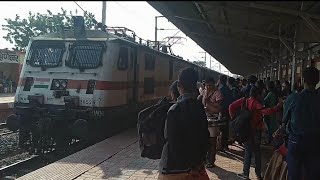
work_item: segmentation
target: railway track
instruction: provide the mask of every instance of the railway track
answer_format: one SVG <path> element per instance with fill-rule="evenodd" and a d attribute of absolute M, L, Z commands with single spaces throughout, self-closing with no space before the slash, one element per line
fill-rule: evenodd
<path fill-rule="evenodd" d="M 1 123 L 0 126 L 0 138 L 2 136 L 12 134 L 16 132 L 11 131 L 8 129 L 7 128 L 6 123 Z"/>
<path fill-rule="evenodd" d="M 0 175 L 1 179 L 5 178 L 6 176 L 11 175 L 18 171 L 22 168 L 25 167 L 34 165 L 37 160 L 39 160 L 40 156 L 35 155 L 35 156 L 30 157 L 24 160 L 22 160 L 18 162 L 12 164 L 4 167 L 2 168 L 0 168 Z"/>
<path fill-rule="evenodd" d="M 0 131 L 0 137 L 3 136 L 12 134 L 17 133 L 9 130 L 5 130 L 7 131 Z"/>
<path fill-rule="evenodd" d="M 5 128 L 6 128 L 6 123 L 0 123 L 0 129 Z"/>
<path fill-rule="evenodd" d="M 33 171 L 56 161 L 74 153 L 94 144 L 95 143 L 84 143 L 75 139 L 73 142 L 62 151 L 53 149 L 52 151 L 48 151 L 42 154 L 38 155 L 31 155 L 25 150 L 19 148 L 18 145 L 19 133 L 10 131 L 6 128 L 6 124 L 0 124 L 0 179 L 14 179 L 22 176 Z"/>
<path fill-rule="evenodd" d="M 18 147 L 18 142 L 19 134 L 20 133 L 11 131 L 6 128 L 6 124 L 0 124 L 0 157 L 5 156 L 6 154 L 16 150 Z"/>
<path fill-rule="evenodd" d="M 89 146 L 84 144 L 78 141 L 79 142 L 75 142 L 71 145 L 64 151 L 59 151 L 55 150 L 39 155 L 33 155 L 30 157 L 25 159 L 1 168 L 0 169 L 0 179 L 6 179 L 6 177 L 15 178 L 21 177 L 22 176 L 28 173 L 40 168 L 56 161 L 72 154 L 85 148 Z"/>

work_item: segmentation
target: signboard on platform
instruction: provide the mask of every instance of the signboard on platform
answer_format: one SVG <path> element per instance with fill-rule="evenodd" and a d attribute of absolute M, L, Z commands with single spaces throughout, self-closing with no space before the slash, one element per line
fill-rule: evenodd
<path fill-rule="evenodd" d="M 16 53 L 12 52 L 1 52 L 0 50 L 0 63 L 19 63 L 19 57 Z"/>

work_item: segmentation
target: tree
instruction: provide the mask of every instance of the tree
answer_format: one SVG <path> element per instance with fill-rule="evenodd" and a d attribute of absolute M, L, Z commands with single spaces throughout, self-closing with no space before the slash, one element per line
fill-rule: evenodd
<path fill-rule="evenodd" d="M 198 65 L 202 67 L 206 67 L 206 62 L 202 61 L 193 61 L 193 63 Z"/>
<path fill-rule="evenodd" d="M 29 17 L 26 19 L 21 19 L 17 13 L 15 19 L 5 18 L 7 24 L 2 25 L 2 30 L 8 31 L 7 35 L 2 37 L 11 43 L 14 43 L 15 49 L 18 50 L 25 51 L 26 48 L 31 37 L 34 37 L 48 33 L 57 32 L 63 27 L 69 27 L 73 25 L 72 18 L 72 12 L 70 11 L 68 16 L 67 10 L 61 8 L 62 12 L 55 15 L 49 10 L 46 11 L 49 13 L 44 15 L 39 13 L 34 14 L 29 11 Z M 94 19 L 94 14 L 85 12 L 84 21 L 85 19 L 85 25 L 87 29 L 96 28 L 96 23 Z M 77 14 L 77 9 L 76 12 Z"/>

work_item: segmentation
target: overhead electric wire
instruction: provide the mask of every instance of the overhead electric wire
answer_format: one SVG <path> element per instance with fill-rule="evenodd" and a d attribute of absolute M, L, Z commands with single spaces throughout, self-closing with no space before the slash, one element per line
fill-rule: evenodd
<path fill-rule="evenodd" d="M 172 36 L 168 38 L 169 39 L 165 42 L 168 43 L 169 41 L 169 40 L 176 36 L 181 30 L 180 30 Z M 168 37 L 164 38 L 163 39 L 163 40 L 167 38 Z"/>
<path fill-rule="evenodd" d="M 98 24 L 98 22 L 93 18 L 88 15 L 87 11 L 83 8 L 75 1 L 73 2 L 83 11 L 85 15 L 91 19 L 95 24 Z M 130 10 L 119 3 L 118 2 L 114 2 L 119 6 L 120 6 L 127 11 L 132 14 L 137 15 L 141 17 L 142 17 L 141 15 L 134 11 Z M 179 31 L 175 33 L 172 37 L 169 37 L 167 41 L 166 40 L 165 44 L 169 42 L 170 40 L 171 39 L 175 37 L 180 31 L 181 33 L 181 30 L 179 30 Z M 140 36 L 135 35 L 135 36 L 143 41 L 144 41 L 146 42 L 150 40 L 148 40 L 138 37 Z M 178 38 L 172 45 L 169 44 L 170 47 L 179 41 L 182 38 Z M 165 39 L 164 37 L 163 41 Z"/>
<path fill-rule="evenodd" d="M 74 1 L 78 7 L 86 13 L 86 11 L 75 1 Z"/>
<path fill-rule="evenodd" d="M 99 23 L 96 21 L 97 20 L 91 17 L 87 14 L 87 10 L 86 12 L 75 0 L 74 2 L 84 13 L 87 17 L 89 17 L 95 24 Z"/>
<path fill-rule="evenodd" d="M 115 1 L 116 4 L 126 10 L 132 14 L 139 15 L 137 16 L 144 17 L 140 15 L 134 11 L 131 10 L 122 5 L 118 2 Z"/>
<path fill-rule="evenodd" d="M 131 10 L 129 9 L 118 2 L 115 2 L 116 4 L 124 9 L 128 12 L 133 15 L 136 15 L 140 17 L 144 17 L 143 16 L 136 12 L 137 11 Z M 181 30 L 178 31 L 178 32 L 171 37 L 169 38 L 168 39 L 165 43 L 168 43 L 170 39 L 171 39 L 176 36 L 180 31 L 181 33 Z M 177 30 L 175 29 L 169 29 L 172 30 Z M 163 40 L 165 39 L 164 37 Z M 143 40 L 145 40 L 144 38 Z"/>

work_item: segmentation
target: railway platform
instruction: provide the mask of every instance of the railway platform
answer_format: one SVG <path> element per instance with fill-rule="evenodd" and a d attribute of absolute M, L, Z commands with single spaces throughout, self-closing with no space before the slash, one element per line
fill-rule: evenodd
<path fill-rule="evenodd" d="M 4 94 L 0 93 L 0 109 L 7 109 L 13 106 L 14 98 L 15 94 L 13 93 L 8 93 Z"/>
<path fill-rule="evenodd" d="M 158 176 L 158 168 L 159 160 L 152 160 L 140 157 L 138 138 L 136 129 L 130 129 L 123 132 L 87 148 L 55 162 L 30 173 L 18 178 L 18 180 L 84 180 L 97 180 L 101 179 L 116 180 L 155 180 Z M 211 180 L 221 179 L 226 180 L 234 180 L 239 179 L 236 174 L 242 172 L 243 149 L 237 145 L 229 146 L 230 150 L 226 152 L 218 152 L 216 163 L 216 167 L 211 169 L 207 169 L 207 172 Z M 271 151 L 265 148 L 262 148 L 264 170 L 266 167 L 266 163 L 271 155 Z M 250 173 L 250 179 L 257 179 L 254 175 L 254 169 L 251 168 Z"/>
<path fill-rule="evenodd" d="M 13 93 L 4 93 L 6 94 L 0 93 L 0 123 L 5 123 L 6 120 L 8 116 L 9 115 L 11 114 L 14 103 L 14 98 L 15 94 Z"/>

